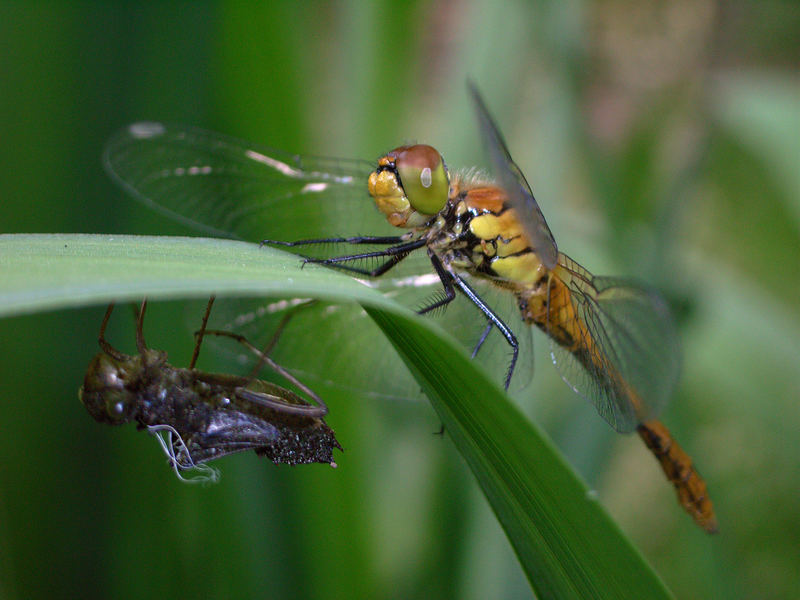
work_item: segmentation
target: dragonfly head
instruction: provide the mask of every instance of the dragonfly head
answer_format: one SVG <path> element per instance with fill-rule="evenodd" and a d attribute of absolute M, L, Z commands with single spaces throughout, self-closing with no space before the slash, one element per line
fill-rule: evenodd
<path fill-rule="evenodd" d="M 137 406 L 137 397 L 136 388 L 144 370 L 142 357 L 122 355 L 115 357 L 100 351 L 92 360 L 85 376 L 83 385 L 79 391 L 79 398 L 93 418 L 99 422 L 114 425 L 126 424 L 134 417 Z"/>
<path fill-rule="evenodd" d="M 369 177 L 369 193 L 374 199 L 378 208 L 393 226 L 405 228 L 420 227 L 445 208 L 449 197 L 449 179 L 442 156 L 433 147 L 426 145 L 400 146 L 378 160 L 378 167 Z"/>

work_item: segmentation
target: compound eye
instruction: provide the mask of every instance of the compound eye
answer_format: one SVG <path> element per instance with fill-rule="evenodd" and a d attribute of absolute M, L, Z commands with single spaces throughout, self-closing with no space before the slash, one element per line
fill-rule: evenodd
<path fill-rule="evenodd" d="M 435 215 L 445 207 L 449 194 L 449 181 L 442 157 L 433 147 L 426 145 L 415 145 L 398 149 L 395 153 L 396 167 L 404 191 L 412 208 L 423 215 Z"/>

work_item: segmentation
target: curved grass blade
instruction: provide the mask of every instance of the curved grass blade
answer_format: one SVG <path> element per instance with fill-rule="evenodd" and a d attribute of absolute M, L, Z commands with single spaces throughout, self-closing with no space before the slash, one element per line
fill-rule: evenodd
<path fill-rule="evenodd" d="M 193 238 L 48 234 L 44 235 L 0 235 L 0 316 L 108 302 L 113 299 L 206 297 L 213 292 L 223 295 L 271 295 L 279 297 L 303 296 L 361 303 L 390 339 L 431 400 L 449 434 L 471 468 L 505 530 L 539 598 L 568 598 L 671 597 L 663 584 L 549 442 L 513 405 L 477 364 L 429 322 L 345 275 L 322 269 L 300 269 L 297 257 L 239 242 Z"/>
<path fill-rule="evenodd" d="M 565 462 L 544 435 L 525 418 L 490 379 L 454 345 L 420 324 L 420 320 L 370 307 L 364 307 L 390 339 L 428 396 L 454 443 L 470 467 L 511 542 L 538 598 L 667 598 L 672 597 L 659 578 L 622 534 L 596 499 Z"/>

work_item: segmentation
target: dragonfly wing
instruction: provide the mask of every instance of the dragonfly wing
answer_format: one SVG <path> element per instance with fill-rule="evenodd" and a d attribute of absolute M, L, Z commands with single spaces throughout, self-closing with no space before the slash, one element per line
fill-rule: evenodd
<path fill-rule="evenodd" d="M 235 453 L 258 449 L 269 443 L 279 440 L 281 434 L 276 427 L 267 422 L 254 423 L 250 422 L 239 422 L 231 415 L 221 412 L 212 419 L 213 433 L 189 429 L 179 432 L 171 426 L 159 425 L 150 427 L 150 432 L 159 437 L 160 444 L 169 458 L 182 469 L 188 469 L 196 467 L 202 463 Z M 166 435 L 165 439 L 159 436 Z"/>
<path fill-rule="evenodd" d="M 265 347 L 288 310 L 298 307 L 269 356 L 323 398 L 335 390 L 352 392 L 363 398 L 382 400 L 418 400 L 424 398 L 421 389 L 390 342 L 359 305 L 318 302 L 309 306 L 305 299 L 278 299 L 218 298 L 208 327 L 240 333 L 258 348 Z M 512 391 L 521 389 L 530 381 L 532 370 L 531 328 L 523 323 L 514 298 L 504 290 L 470 279 L 470 283 L 517 335 L 520 346 L 520 358 L 511 385 Z M 457 339 L 468 354 L 473 351 L 486 325 L 486 319 L 468 299 L 459 294 L 448 307 L 425 316 Z M 406 306 L 417 308 L 425 305 L 441 291 L 441 285 L 435 275 L 418 274 L 391 280 L 381 278 L 373 282 L 379 290 Z M 475 358 L 500 385 L 511 360 L 511 350 L 500 333 L 493 328 Z M 214 346 L 217 353 L 240 365 L 253 366 L 256 361 L 254 355 L 225 339 L 207 338 L 203 341 Z M 187 308 L 187 319 L 194 325 L 199 306 Z"/>
<path fill-rule="evenodd" d="M 582 343 L 590 358 L 574 354 L 553 342 L 553 359 L 563 379 L 578 393 L 594 404 L 601 416 L 616 430 L 622 432 L 632 431 L 640 422 L 655 418 L 667 403 L 676 385 L 680 368 L 680 353 L 677 335 L 668 309 L 662 298 L 653 291 L 630 282 L 612 278 L 594 276 L 562 254 L 559 261 L 559 275 L 568 286 L 575 319 L 580 320 L 584 326 L 575 328 L 586 337 Z"/>
<path fill-rule="evenodd" d="M 260 449 L 278 437 L 270 439 L 261 436 L 249 437 L 236 437 L 236 434 L 231 435 L 227 432 L 221 432 L 212 438 L 205 440 L 191 449 L 191 458 L 194 463 L 198 464 L 226 456 L 232 454 Z"/>
<path fill-rule="evenodd" d="M 506 192 L 509 201 L 514 208 L 535 252 L 548 269 L 552 269 L 557 265 L 558 252 L 556 243 L 526 179 L 512 159 L 506 145 L 479 92 L 473 83 L 469 81 L 468 86 L 475 107 L 484 146 L 487 150 L 494 174 L 498 183 Z"/>
<path fill-rule="evenodd" d="M 306 299 L 242 298 L 219 298 L 216 303 L 211 318 L 212 327 L 235 332 L 244 336 L 257 348 L 267 348 L 278 326 L 288 312 L 294 310 L 292 318 L 286 323 L 279 339 L 269 353 L 270 358 L 285 368 L 322 398 L 327 398 L 336 390 L 356 391 L 363 398 L 396 400 L 421 397 L 421 391 L 386 338 L 359 305 L 354 303 L 332 304 L 320 301 L 310 305 Z M 205 338 L 216 349 L 215 353 L 233 363 L 225 367 L 249 374 L 258 359 L 238 345 L 222 338 Z M 269 369 L 263 368 L 258 376 L 270 379 Z"/>
<path fill-rule="evenodd" d="M 202 129 L 157 123 L 135 123 L 118 132 L 108 143 L 104 152 L 104 165 L 113 178 L 134 197 L 178 220 L 212 234 L 254 241 L 290 232 L 307 237 L 346 235 L 392 229 L 370 204 L 366 186 L 367 178 L 373 167 L 370 162 L 298 156 L 255 145 Z M 330 230 L 332 218 L 343 213 L 356 220 L 354 232 L 337 232 Z M 359 225 L 370 228 L 359 231 Z"/>

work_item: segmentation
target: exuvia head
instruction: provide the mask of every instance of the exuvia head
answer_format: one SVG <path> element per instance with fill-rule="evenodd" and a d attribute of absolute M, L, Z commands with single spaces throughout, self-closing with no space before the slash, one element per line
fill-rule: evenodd
<path fill-rule="evenodd" d="M 137 407 L 137 389 L 144 369 L 144 361 L 141 356 L 113 356 L 101 351 L 92 359 L 79 392 L 79 398 L 93 418 L 99 422 L 114 425 L 124 424 L 135 418 Z"/>
<path fill-rule="evenodd" d="M 110 424 L 123 424 L 131 420 L 135 411 L 137 395 L 134 391 L 134 380 L 139 378 L 144 371 L 148 353 L 142 332 L 142 325 L 146 303 L 146 299 L 142 304 L 137 320 L 137 347 L 140 352 L 140 356 L 130 356 L 117 350 L 106 341 L 105 332 L 110 316 L 114 308 L 114 303 L 109 304 L 101 324 L 98 341 L 102 351 L 93 358 L 87 370 L 83 384 L 79 390 L 79 398 L 93 418 L 99 422 Z"/>
<path fill-rule="evenodd" d="M 432 146 L 418 144 L 394 149 L 378 161 L 378 168 L 370 175 L 368 185 L 370 194 L 374 199 L 377 206 L 391 224 L 397 227 L 413 228 L 423 225 L 445 208 L 449 197 L 449 179 L 442 156 Z"/>

